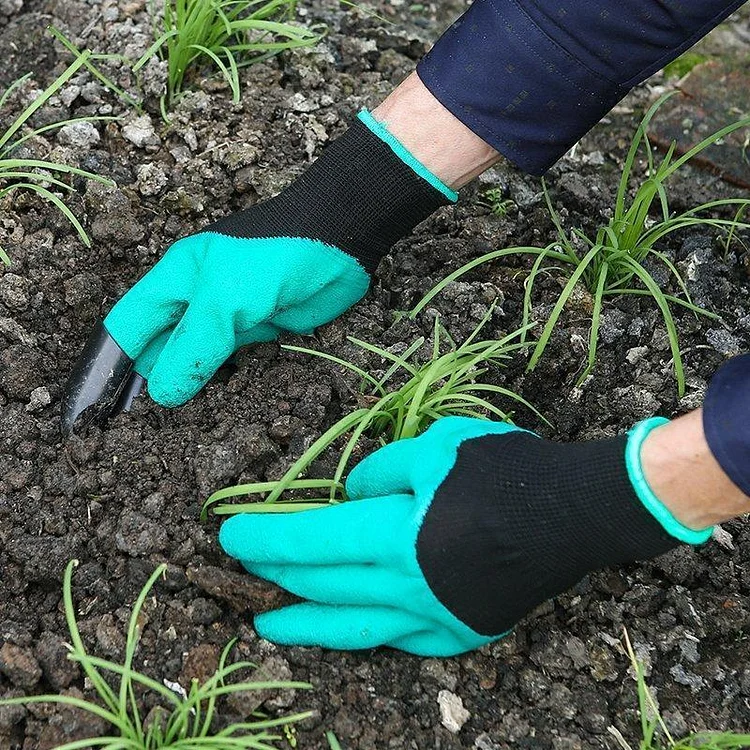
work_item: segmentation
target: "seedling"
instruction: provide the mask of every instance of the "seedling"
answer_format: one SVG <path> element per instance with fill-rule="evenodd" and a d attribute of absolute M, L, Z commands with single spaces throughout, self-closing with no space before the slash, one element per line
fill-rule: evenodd
<path fill-rule="evenodd" d="M 104 720 L 112 727 L 112 735 L 71 741 L 58 746 L 54 750 L 81 750 L 92 747 L 108 750 L 195 750 L 200 747 L 209 750 L 273 750 L 285 737 L 267 730 L 294 723 L 310 716 L 310 712 L 273 719 L 264 718 L 232 724 L 212 733 L 218 701 L 224 696 L 246 691 L 293 689 L 310 689 L 310 685 L 302 682 L 254 681 L 228 683 L 227 679 L 238 671 L 255 669 L 255 664 L 244 661 L 228 664 L 228 657 L 236 641 L 230 641 L 221 654 L 217 671 L 201 685 L 195 679 L 187 692 L 176 692 L 154 679 L 134 670 L 132 665 L 144 620 L 142 612 L 146 600 L 153 586 L 166 570 L 166 564 L 160 565 L 149 578 L 134 604 L 128 627 L 124 664 L 118 664 L 86 653 L 79 631 L 72 599 L 72 573 L 78 562 L 72 559 L 66 567 L 63 586 L 64 609 L 71 640 L 69 659 L 80 664 L 88 680 L 98 696 L 99 703 L 69 695 L 47 695 L 16 697 L 0 700 L 0 706 L 25 705 L 50 703 L 82 710 Z M 151 721 L 145 722 L 138 708 L 138 693 L 144 691 L 153 692 L 164 706 Z M 105 677 L 105 673 L 116 677 L 116 687 Z"/>
<path fill-rule="evenodd" d="M 702 732 L 690 735 L 682 739 L 675 740 L 668 729 L 652 693 L 646 682 L 642 663 L 637 659 L 628 634 L 625 629 L 624 638 L 626 650 L 631 662 L 632 670 L 636 680 L 642 737 L 637 746 L 637 750 L 739 750 L 750 747 L 750 734 L 738 734 L 731 732 Z M 623 750 L 636 750 L 615 727 L 610 727 L 609 731 Z"/>
<path fill-rule="evenodd" d="M 682 278 L 672 262 L 657 245 L 675 231 L 696 227 L 707 227 L 732 237 L 737 230 L 750 227 L 743 219 L 743 212 L 750 202 L 746 199 L 727 199 L 708 202 L 675 216 L 671 216 L 665 184 L 670 177 L 701 151 L 735 131 L 750 125 L 750 118 L 744 118 L 710 135 L 679 158 L 675 158 L 676 143 L 672 143 L 661 161 L 657 161 L 646 131 L 651 119 L 671 93 L 657 100 L 648 110 L 635 133 L 621 174 L 613 216 L 607 225 L 600 227 L 592 238 L 579 229 L 566 232 L 545 188 L 545 195 L 551 218 L 557 231 L 557 240 L 545 247 L 514 247 L 490 252 L 464 265 L 433 287 L 411 312 L 415 315 L 449 284 L 483 263 L 512 255 L 533 255 L 535 259 L 525 283 L 523 324 L 530 320 L 533 286 L 540 273 L 556 270 L 562 273 L 566 282 L 533 349 L 528 368 L 534 370 L 545 350 L 553 331 L 576 286 L 581 282 L 592 296 L 593 302 L 587 364 L 578 381 L 582 384 L 595 365 L 603 303 L 608 296 L 641 295 L 651 297 L 658 307 L 665 324 L 670 345 L 679 395 L 684 395 L 685 379 L 677 330 L 672 311 L 673 306 L 680 306 L 700 315 L 719 321 L 719 316 L 693 304 Z M 663 264 L 680 289 L 676 295 L 662 290 L 647 267 L 647 261 Z M 646 153 L 647 171 L 633 198 L 628 200 L 628 189 L 635 159 L 642 148 Z M 733 219 L 717 218 L 711 214 L 728 209 L 735 212 Z M 650 212 L 656 201 L 662 218 L 653 221 Z"/>
<path fill-rule="evenodd" d="M 526 330 L 517 330 L 498 340 L 477 340 L 494 309 L 494 304 L 463 343 L 456 345 L 436 317 L 430 358 L 423 365 L 413 362 L 414 355 L 426 345 L 424 337 L 417 338 L 400 356 L 372 344 L 349 336 L 351 343 L 391 363 L 380 379 L 347 361 L 330 354 L 294 346 L 283 346 L 288 350 L 320 357 L 353 371 L 369 386 L 369 393 L 361 400 L 373 402 L 343 417 L 312 444 L 278 481 L 244 484 L 223 489 L 210 496 L 203 506 L 202 517 L 205 521 L 209 509 L 220 516 L 246 512 L 279 512 L 311 509 L 346 499 L 342 480 L 356 445 L 365 434 L 376 439 L 382 444 L 419 435 L 435 420 L 448 415 L 462 415 L 486 419 L 490 415 L 509 422 L 511 415 L 486 399 L 484 395 L 498 395 L 525 406 L 544 419 L 529 402 L 508 388 L 482 382 L 481 377 L 492 367 L 502 365 L 515 352 L 528 346 L 521 339 Z M 316 458 L 347 433 L 348 438 L 342 451 L 332 479 L 300 479 Z M 311 500 L 286 496 L 292 490 L 328 490 L 328 497 Z M 263 502 L 236 504 L 217 504 L 231 497 L 269 493 Z M 408 378 L 402 385 L 390 390 L 386 388 L 398 371 Z M 441 344 L 448 342 L 448 351 L 441 353 Z"/>
<path fill-rule="evenodd" d="M 488 207 L 493 215 L 499 218 L 505 218 L 515 204 L 513 200 L 504 197 L 504 191 L 500 188 L 492 188 L 487 190 L 483 193 L 482 204 Z"/>
<path fill-rule="evenodd" d="M 55 95 L 88 61 L 88 55 L 83 54 L 71 65 L 30 104 L 21 113 L 0 136 L 0 200 L 16 191 L 29 191 L 37 194 L 57 208 L 74 228 L 86 246 L 90 246 L 90 240 L 82 225 L 68 206 L 52 191 L 54 187 L 64 193 L 70 192 L 74 189 L 61 178 L 66 175 L 76 175 L 112 186 L 112 181 L 82 169 L 65 164 L 42 159 L 24 157 L 17 154 L 19 147 L 37 137 L 73 123 L 110 120 L 115 118 L 97 116 L 81 117 L 60 121 L 36 128 L 27 127 L 31 117 Z M 9 100 L 10 95 L 31 77 L 31 72 L 13 82 L 0 97 L 0 112 Z M 10 258 L 0 246 L 0 260 L 10 266 Z"/>

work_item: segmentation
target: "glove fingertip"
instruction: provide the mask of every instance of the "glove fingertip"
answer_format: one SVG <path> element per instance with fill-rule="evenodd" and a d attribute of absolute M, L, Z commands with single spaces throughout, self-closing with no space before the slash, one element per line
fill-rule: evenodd
<path fill-rule="evenodd" d="M 246 522 L 245 518 L 241 515 L 236 515 L 224 521 L 220 528 L 218 536 L 219 543 L 223 550 L 231 557 L 237 559 L 242 559 L 242 551 L 244 544 L 243 539 Z"/>
<path fill-rule="evenodd" d="M 287 617 L 284 608 L 280 610 L 274 610 L 256 615 L 254 619 L 254 628 L 257 634 L 262 638 L 271 642 L 289 645 L 293 645 L 290 638 L 286 625 Z"/>

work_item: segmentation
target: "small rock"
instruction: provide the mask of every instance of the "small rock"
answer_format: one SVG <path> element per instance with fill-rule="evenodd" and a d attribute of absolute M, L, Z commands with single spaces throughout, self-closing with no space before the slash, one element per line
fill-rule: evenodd
<path fill-rule="evenodd" d="M 203 565 L 189 567 L 186 572 L 188 580 L 212 596 L 227 601 L 232 608 L 241 612 L 248 609 L 254 612 L 264 612 L 292 602 L 291 597 L 280 589 L 264 580 L 251 577 L 244 573 L 238 573 L 214 566 Z"/>
<path fill-rule="evenodd" d="M 157 149 L 160 144 L 160 140 L 154 129 L 150 116 L 146 114 L 135 118 L 129 123 L 123 126 L 122 130 L 122 134 L 124 138 L 139 148 L 148 149 Z"/>
<path fill-rule="evenodd" d="M 97 316 L 100 310 L 100 301 L 103 296 L 103 289 L 100 277 L 88 271 L 83 271 L 66 280 L 64 284 L 66 304 L 74 308 L 80 317 L 89 320 Z"/>
<path fill-rule="evenodd" d="M 626 360 L 631 364 L 634 364 L 642 360 L 648 353 L 648 347 L 644 346 L 636 346 L 638 347 L 633 347 L 628 350 L 625 356 Z"/>
<path fill-rule="evenodd" d="M 48 630 L 41 634 L 35 648 L 35 655 L 43 671 L 44 676 L 54 690 L 59 691 L 69 686 L 79 673 L 79 665 L 67 658 L 68 650 L 63 639 Z"/>
<path fill-rule="evenodd" d="M 163 550 L 168 545 L 168 535 L 162 524 L 150 520 L 141 514 L 130 510 L 126 510 L 122 513 L 115 537 L 115 543 L 118 549 L 133 556 L 146 555 Z"/>
<path fill-rule="evenodd" d="M 676 664 L 669 670 L 675 682 L 679 684 L 685 685 L 689 687 L 693 693 L 699 692 L 705 685 L 704 679 L 698 675 L 694 673 L 686 671 L 681 664 Z"/>
<path fill-rule="evenodd" d="M 39 736 L 38 747 L 43 748 L 54 748 L 67 742 L 82 741 L 87 738 L 103 736 L 108 725 L 103 719 L 81 709 L 66 705 L 58 707 L 43 728 Z M 83 692 L 75 688 L 67 689 L 63 694 L 80 700 L 84 698 Z"/>
<path fill-rule="evenodd" d="M 90 122 L 85 121 L 70 123 L 64 126 L 57 132 L 57 139 L 60 144 L 81 149 L 88 149 L 94 146 L 100 142 L 100 135 L 95 126 Z"/>
<path fill-rule="evenodd" d="M 189 604 L 187 608 L 187 613 L 191 621 L 196 624 L 209 625 L 218 620 L 221 614 L 221 610 L 215 602 L 206 598 L 198 597 Z"/>
<path fill-rule="evenodd" d="M 735 549 L 733 541 L 733 535 L 718 524 L 714 528 L 711 539 L 727 550 L 732 551 Z"/>
<path fill-rule="evenodd" d="M 742 349 L 740 342 L 734 335 L 722 328 L 713 328 L 706 332 L 706 340 L 713 348 L 721 354 L 727 357 L 732 357 L 738 355 Z"/>
<path fill-rule="evenodd" d="M 684 737 L 688 735 L 690 731 L 689 727 L 682 713 L 678 710 L 666 710 L 662 713 L 662 717 L 670 733 L 675 737 Z"/>
<path fill-rule="evenodd" d="M 10 16 L 18 12 L 22 9 L 24 4 L 23 0 L 0 0 L 0 15 Z"/>
<path fill-rule="evenodd" d="M 293 688 L 288 690 L 249 690 L 233 693 L 226 699 L 229 706 L 240 715 L 244 717 L 250 717 L 256 710 L 262 706 L 274 709 L 288 708 L 293 702 L 296 692 Z M 288 661 L 279 655 L 271 655 L 262 660 L 255 671 L 249 676 L 243 679 L 248 682 L 283 682 L 290 681 L 292 677 L 292 672 Z"/>
<path fill-rule="evenodd" d="M 136 166 L 136 173 L 138 181 L 138 188 L 141 195 L 147 197 L 156 195 L 161 192 L 168 183 L 168 179 L 162 167 L 157 164 L 149 163 Z"/>
<path fill-rule="evenodd" d="M 501 746 L 497 743 L 486 733 L 482 733 L 475 738 L 474 747 L 477 750 L 501 750 Z"/>
<path fill-rule="evenodd" d="M 29 293 L 31 282 L 26 278 L 13 273 L 5 273 L 0 279 L 0 301 L 12 310 L 24 311 L 27 308 L 30 300 Z"/>
<path fill-rule="evenodd" d="M 440 711 L 442 725 L 452 733 L 457 734 L 469 719 L 471 714 L 463 705 L 462 699 L 455 694 L 447 690 L 440 690 L 437 699 Z"/>
<path fill-rule="evenodd" d="M 10 341 L 22 344 L 28 347 L 33 346 L 36 342 L 36 337 L 30 333 L 16 321 L 9 317 L 2 317 L 0 320 L 0 334 Z"/>
<path fill-rule="evenodd" d="M 31 649 L 5 642 L 0 650 L 0 671 L 16 686 L 25 689 L 30 689 L 39 681 L 42 675 L 42 670 Z"/>
<path fill-rule="evenodd" d="M 2 705 L 0 708 L 0 746 L 12 746 L 5 736 L 7 732 L 24 719 L 27 713 L 26 707 L 22 705 Z M 24 695 L 23 691 L 15 689 L 3 694 L 2 699 L 21 697 Z M 2 745 L 4 739 L 8 744 Z"/>
<path fill-rule="evenodd" d="M 218 646 L 211 644 L 201 644 L 192 648 L 184 658 L 182 670 L 178 679 L 179 684 L 188 690 L 194 678 L 200 684 L 204 684 L 218 669 L 220 650 Z"/>
<path fill-rule="evenodd" d="M 96 631 L 97 642 L 101 650 L 106 657 L 116 658 L 120 658 L 124 652 L 126 644 L 125 636 L 118 627 L 114 617 L 111 613 L 106 613 L 100 619 L 97 624 Z"/>
<path fill-rule="evenodd" d="M 614 657 L 609 649 L 603 645 L 594 645 L 590 650 L 589 654 L 591 661 L 591 666 L 590 671 L 592 676 L 597 682 L 608 681 L 613 681 L 618 678 L 618 673 Z"/>
<path fill-rule="evenodd" d="M 698 650 L 698 642 L 696 638 L 692 637 L 685 637 L 679 642 L 680 651 L 683 658 L 688 662 L 692 664 L 697 664 L 700 660 L 700 656 Z"/>
<path fill-rule="evenodd" d="M 446 666 L 448 666 L 444 660 L 428 658 L 424 660 L 420 666 L 419 674 L 421 682 L 429 684 L 433 682 L 442 687 L 451 690 L 455 689 L 458 680 L 456 675 L 449 672 Z"/>
<path fill-rule="evenodd" d="M 51 398 L 49 391 L 45 386 L 40 386 L 32 390 L 29 402 L 26 406 L 26 410 L 33 413 L 41 410 L 50 404 Z"/>
<path fill-rule="evenodd" d="M 584 642 L 579 638 L 575 636 L 567 637 L 565 644 L 565 650 L 572 660 L 574 668 L 581 669 L 589 664 L 589 657 Z"/>

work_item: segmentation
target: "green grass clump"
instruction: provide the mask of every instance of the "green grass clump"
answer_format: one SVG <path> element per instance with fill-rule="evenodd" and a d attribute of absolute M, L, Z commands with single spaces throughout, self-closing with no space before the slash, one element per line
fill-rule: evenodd
<path fill-rule="evenodd" d="M 256 665 L 244 661 L 226 664 L 235 641 L 231 641 L 222 652 L 217 671 L 202 684 L 194 680 L 185 695 L 178 694 L 160 682 L 134 670 L 132 665 L 143 622 L 142 611 L 145 601 L 158 578 L 163 575 L 167 565 L 161 564 L 150 577 L 134 604 L 128 627 L 124 664 L 119 664 L 90 655 L 86 651 L 78 629 L 72 597 L 72 572 L 78 561 L 71 560 L 66 567 L 63 586 L 64 609 L 71 640 L 69 658 L 80 665 L 99 698 L 99 703 L 67 695 L 43 695 L 0 699 L 0 706 L 23 705 L 51 703 L 82 710 L 102 719 L 112 727 L 111 735 L 72 741 L 59 746 L 54 750 L 83 750 L 88 747 L 110 750 L 272 750 L 283 737 L 267 730 L 285 726 L 308 717 L 310 713 L 301 713 L 277 719 L 260 718 L 255 721 L 236 723 L 212 732 L 218 700 L 233 693 L 248 691 L 287 689 L 310 689 L 309 683 L 266 681 L 228 683 L 227 679 L 238 671 L 254 669 Z M 138 708 L 139 691 L 148 691 L 157 695 L 165 707 L 150 721 L 146 723 Z M 105 673 L 115 676 L 116 688 L 104 677 Z"/>
<path fill-rule="evenodd" d="M 419 435 L 435 420 L 448 415 L 462 415 L 487 419 L 489 415 L 510 422 L 510 414 L 489 401 L 484 396 L 500 396 L 527 407 L 543 419 L 527 401 L 510 389 L 482 382 L 481 377 L 492 367 L 502 365 L 514 352 L 527 346 L 521 339 L 526 330 L 521 329 L 497 340 L 479 340 L 480 333 L 495 309 L 493 305 L 465 341 L 457 346 L 436 317 L 430 358 L 423 364 L 413 363 L 413 357 L 426 343 L 424 337 L 417 338 L 401 356 L 353 337 L 348 337 L 351 343 L 388 361 L 390 365 L 381 377 L 377 378 L 352 363 L 332 355 L 294 346 L 283 346 L 287 350 L 305 353 L 329 360 L 356 373 L 370 388 L 362 400 L 368 404 L 343 417 L 313 443 L 280 480 L 239 485 L 223 489 L 212 494 L 204 504 L 201 518 L 206 519 L 209 509 L 220 516 L 246 512 L 278 512 L 310 509 L 346 499 L 342 480 L 356 445 L 365 434 L 383 444 Z M 300 479 L 316 458 L 349 433 L 333 477 L 329 479 Z M 269 493 L 263 502 L 236 504 L 217 504 L 231 497 Z M 328 490 L 328 497 L 315 499 L 291 498 L 285 495 L 294 490 Z M 386 387 L 398 371 L 408 379 L 393 390 Z M 441 353 L 442 342 L 448 342 L 448 351 Z"/>
<path fill-rule="evenodd" d="M 241 96 L 239 69 L 289 49 L 313 45 L 322 37 L 319 33 L 287 22 L 295 16 L 296 0 L 164 0 L 162 26 L 154 30 L 156 39 L 151 52 L 158 52 L 168 62 L 168 74 L 166 104 L 169 108 L 183 91 L 187 72 L 206 64 L 214 65 L 231 88 L 234 101 L 239 101 Z"/>
<path fill-rule="evenodd" d="M 74 189 L 61 178 L 74 175 L 97 181 L 107 185 L 113 185 L 112 181 L 87 171 L 65 164 L 42 159 L 24 157 L 17 153 L 21 146 L 33 139 L 72 123 L 108 120 L 113 118 L 94 116 L 69 119 L 34 128 L 29 126 L 30 118 L 42 107 L 88 62 L 88 54 L 83 54 L 72 64 L 30 104 L 26 107 L 0 135 L 0 200 L 17 191 L 34 192 L 56 207 L 74 228 L 86 246 L 90 246 L 90 240 L 82 225 L 71 210 L 52 189 L 66 194 Z M 0 97 L 0 112 L 7 103 L 11 94 L 31 77 L 31 72 L 12 83 Z M 0 260 L 10 266 L 10 258 L 0 246 Z"/>
<path fill-rule="evenodd" d="M 732 732 L 699 732 L 677 740 L 670 733 L 661 715 L 657 704 L 646 682 L 643 665 L 638 661 L 626 630 L 624 636 L 625 645 L 636 680 L 642 736 L 636 747 L 628 743 L 620 731 L 610 726 L 609 731 L 623 750 L 677 750 L 740 750 L 750 747 L 750 734 L 740 734 Z"/>
<path fill-rule="evenodd" d="M 741 220 L 743 211 L 750 203 L 748 199 L 726 199 L 707 202 L 678 215 L 671 215 L 666 187 L 669 178 L 700 152 L 735 131 L 750 126 L 750 117 L 740 120 L 717 131 L 677 158 L 674 141 L 659 162 L 647 134 L 649 123 L 659 108 L 672 94 L 667 94 L 654 103 L 646 113 L 634 136 L 623 167 L 612 217 L 608 223 L 589 236 L 579 229 L 565 230 L 545 188 L 545 195 L 552 220 L 557 230 L 557 240 L 545 247 L 516 247 L 493 251 L 464 265 L 433 287 L 411 312 L 415 316 L 430 300 L 450 283 L 481 264 L 503 257 L 526 254 L 536 256 L 525 283 L 524 306 L 524 324 L 529 321 L 534 283 L 541 273 L 556 271 L 563 274 L 565 284 L 532 351 L 528 369 L 534 369 L 544 352 L 563 311 L 577 286 L 581 283 L 591 295 L 593 302 L 587 364 L 578 382 L 583 382 L 595 365 L 602 308 L 606 298 L 628 295 L 643 295 L 651 298 L 659 308 L 667 330 L 679 394 L 684 395 L 685 380 L 678 335 L 672 310 L 676 305 L 718 321 L 719 316 L 693 304 L 682 278 L 672 262 L 658 247 L 671 234 L 679 230 L 701 227 L 711 228 L 731 237 L 737 229 L 750 227 Z M 648 262 L 662 264 L 677 284 L 679 292 L 676 296 L 663 291 L 648 269 Z M 627 196 L 636 156 L 642 151 L 646 154 L 647 171 L 631 199 Z M 715 213 L 724 210 L 735 211 L 732 219 L 715 218 Z M 659 219 L 651 216 L 653 209 L 658 209 Z"/>

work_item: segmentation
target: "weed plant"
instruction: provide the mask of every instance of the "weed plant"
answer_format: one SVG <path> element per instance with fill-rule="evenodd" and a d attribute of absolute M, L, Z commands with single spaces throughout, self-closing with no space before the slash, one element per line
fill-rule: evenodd
<path fill-rule="evenodd" d="M 144 620 L 143 607 L 152 587 L 167 568 L 163 563 L 155 570 L 141 591 L 133 607 L 128 627 L 124 664 L 119 664 L 90 655 L 86 651 L 80 635 L 72 599 L 72 572 L 78 561 L 72 559 L 66 567 L 63 586 L 64 609 L 71 640 L 69 659 L 79 664 L 99 698 L 98 703 L 71 695 L 56 694 L 8 698 L 0 700 L 0 706 L 40 704 L 55 704 L 81 710 L 104 720 L 112 729 L 112 735 L 71 741 L 59 746 L 54 750 L 82 750 L 87 747 L 113 750 L 272 750 L 283 737 L 269 731 L 275 727 L 284 727 L 308 717 L 310 713 L 301 713 L 277 719 L 259 718 L 253 721 L 235 723 L 212 732 L 218 702 L 223 696 L 246 691 L 289 689 L 310 689 L 310 684 L 295 682 L 261 681 L 228 683 L 227 679 L 241 670 L 255 669 L 255 665 L 245 661 L 228 664 L 228 658 L 235 641 L 231 641 L 222 652 L 216 672 L 201 685 L 194 679 L 189 690 L 180 694 L 161 683 L 133 669 L 133 661 Z M 155 693 L 164 707 L 146 722 L 138 708 L 138 692 L 143 690 Z M 105 674 L 115 676 L 115 688 Z"/>
<path fill-rule="evenodd" d="M 68 119 L 35 128 L 28 126 L 32 116 L 52 98 L 88 61 L 88 55 L 83 54 L 24 109 L 0 135 L 0 200 L 17 191 L 26 191 L 35 193 L 56 207 L 74 228 L 86 246 L 90 246 L 89 237 L 73 212 L 53 190 L 64 193 L 72 192 L 73 188 L 63 180 L 64 176 L 79 176 L 113 186 L 111 181 L 88 171 L 65 164 L 38 158 L 32 158 L 19 154 L 19 149 L 33 139 L 56 130 L 66 125 L 75 123 L 108 120 L 113 118 L 93 116 Z M 31 77 L 31 72 L 13 82 L 0 97 L 0 112 L 8 102 L 11 95 Z M 6 265 L 10 265 L 10 258 L 0 246 L 0 258 Z"/>
<path fill-rule="evenodd" d="M 490 252 L 462 266 L 433 287 L 411 312 L 416 315 L 449 284 L 481 264 L 507 256 L 531 255 L 536 257 L 525 283 L 523 324 L 530 320 L 533 287 L 540 274 L 555 270 L 563 274 L 565 284 L 531 353 L 528 369 L 534 369 L 545 351 L 554 330 L 577 285 L 582 284 L 592 296 L 592 310 L 587 363 L 578 381 L 582 384 L 595 365 L 603 304 L 606 298 L 627 295 L 643 295 L 651 298 L 658 307 L 666 327 L 679 394 L 684 395 L 685 380 L 677 330 L 672 311 L 675 305 L 718 321 L 720 316 L 693 304 L 683 280 L 672 262 L 659 246 L 668 236 L 680 230 L 703 227 L 718 231 L 731 239 L 736 230 L 750 227 L 743 219 L 743 213 L 750 201 L 746 199 L 729 199 L 710 201 L 678 215 L 671 215 L 666 187 L 669 178 L 700 152 L 735 131 L 750 125 L 750 118 L 745 118 L 723 128 L 708 137 L 679 157 L 675 155 L 676 145 L 674 141 L 659 162 L 647 134 L 647 129 L 655 113 L 674 92 L 661 97 L 648 109 L 633 138 L 621 174 L 612 219 L 590 236 L 579 229 L 566 232 L 544 186 L 544 191 L 551 218 L 557 231 L 557 239 L 545 247 L 513 247 Z M 664 266 L 680 291 L 673 295 L 662 290 L 649 269 L 652 262 Z M 647 167 L 645 176 L 630 199 L 628 191 L 636 158 L 641 151 L 645 153 Z M 735 211 L 732 219 L 716 218 L 715 213 L 728 210 Z M 651 211 L 658 207 L 660 219 L 652 219 Z"/>
<path fill-rule="evenodd" d="M 490 188 L 484 192 L 481 200 L 481 204 L 487 206 L 493 215 L 499 218 L 505 218 L 509 212 L 515 205 L 514 201 L 508 198 L 504 197 L 504 192 L 502 188 Z"/>
<path fill-rule="evenodd" d="M 625 645 L 636 681 L 641 725 L 642 739 L 638 742 L 637 750 L 740 750 L 750 747 L 750 734 L 739 734 L 731 732 L 703 732 L 692 734 L 684 738 L 675 740 L 666 725 L 653 695 L 646 682 L 643 665 L 638 661 L 626 630 L 624 636 Z M 623 750 L 636 750 L 615 727 L 610 727 L 609 731 Z"/>
<path fill-rule="evenodd" d="M 298 0 L 164 0 L 162 13 L 158 15 L 152 5 L 154 42 L 139 59 L 133 60 L 117 54 L 97 53 L 81 50 L 59 30 L 51 28 L 51 33 L 78 61 L 86 55 L 85 66 L 100 82 L 138 112 L 142 111 L 142 104 L 125 91 L 103 72 L 96 62 L 113 61 L 126 64 L 137 77 L 145 65 L 157 55 L 167 62 L 166 94 L 160 99 L 163 120 L 168 121 L 168 112 L 185 90 L 186 78 L 204 65 L 214 66 L 231 89 L 234 103 L 241 100 L 240 69 L 273 56 L 285 50 L 313 45 L 321 39 L 321 33 L 289 22 L 295 15 Z"/>
<path fill-rule="evenodd" d="M 309 29 L 289 23 L 296 11 L 296 0 L 164 0 L 162 29 L 155 28 L 156 41 L 151 49 L 152 53 L 158 51 L 168 63 L 168 74 L 166 104 L 169 108 L 183 91 L 186 75 L 190 69 L 207 63 L 215 66 L 230 87 L 235 103 L 241 98 L 239 69 L 289 49 L 313 45 L 319 41 L 321 35 Z"/>
<path fill-rule="evenodd" d="M 354 337 L 347 337 L 351 343 L 386 360 L 390 365 L 380 379 L 350 362 L 333 355 L 295 346 L 283 346 L 288 350 L 316 356 L 331 361 L 356 373 L 370 389 L 362 400 L 370 403 L 341 418 L 309 447 L 280 480 L 239 485 L 216 491 L 204 504 L 201 517 L 205 520 L 209 509 L 220 516 L 246 512 L 278 512 L 310 509 L 346 499 L 342 480 L 356 445 L 365 434 L 383 444 L 418 435 L 437 419 L 450 414 L 486 418 L 490 415 L 509 422 L 511 415 L 486 399 L 490 396 L 500 396 L 527 407 L 543 419 L 530 403 L 508 388 L 482 382 L 481 378 L 491 367 L 502 365 L 514 352 L 527 346 L 521 339 L 526 330 L 520 329 L 498 340 L 479 340 L 481 332 L 494 310 L 493 305 L 464 342 L 457 346 L 436 317 L 430 357 L 424 364 L 413 362 L 414 355 L 426 345 L 424 337 L 417 338 L 400 356 Z M 333 479 L 300 479 L 317 457 L 345 435 L 349 436 L 341 453 Z M 311 500 L 286 496 L 293 490 L 327 490 L 329 496 Z M 223 504 L 224 499 L 245 495 L 258 495 L 268 493 L 263 503 Z M 387 388 L 398 371 L 407 378 L 402 385 L 391 389 Z M 448 342 L 448 351 L 441 353 L 441 344 Z"/>

